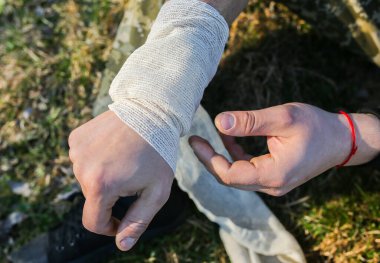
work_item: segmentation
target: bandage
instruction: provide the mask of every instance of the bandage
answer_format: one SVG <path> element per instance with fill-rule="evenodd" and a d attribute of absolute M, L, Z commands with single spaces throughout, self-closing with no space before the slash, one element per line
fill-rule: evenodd
<path fill-rule="evenodd" d="M 226 44 L 229 32 L 228 24 L 218 11 L 211 6 L 198 0 L 170 0 L 162 7 L 145 44 L 134 52 L 127 60 L 111 84 L 110 93 L 113 103 L 108 106 L 120 119 L 135 131 L 155 149 L 171 167 L 175 171 L 180 136 L 184 136 L 189 131 L 193 117 L 199 105 L 205 89 L 215 74 Z"/>

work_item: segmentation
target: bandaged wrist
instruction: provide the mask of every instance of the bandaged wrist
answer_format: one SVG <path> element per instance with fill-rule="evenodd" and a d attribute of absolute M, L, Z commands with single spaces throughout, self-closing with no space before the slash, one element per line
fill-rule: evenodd
<path fill-rule="evenodd" d="M 170 0 L 162 7 L 145 44 L 131 55 L 125 63 L 111 84 L 110 93 L 113 103 L 109 107 L 119 118 L 134 130 L 144 139 L 161 155 L 174 171 L 177 157 L 179 138 L 187 133 L 190 128 L 193 117 L 203 95 L 204 90 L 214 76 L 228 38 L 229 28 L 223 17 L 211 6 L 198 0 Z"/>

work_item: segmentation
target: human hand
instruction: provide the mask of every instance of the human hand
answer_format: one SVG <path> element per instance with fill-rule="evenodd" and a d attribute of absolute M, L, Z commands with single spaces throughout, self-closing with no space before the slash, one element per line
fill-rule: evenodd
<path fill-rule="evenodd" d="M 351 148 L 351 135 L 348 123 L 343 115 L 330 113 L 310 105 L 298 103 L 292 103 L 255 111 L 238 111 L 219 114 L 214 121 L 222 136 L 223 141 L 227 149 L 235 161 L 231 163 L 223 156 L 216 153 L 208 142 L 200 137 L 194 136 L 190 138 L 189 142 L 198 158 L 215 177 L 223 184 L 241 189 L 264 192 L 271 195 L 280 196 L 327 170 L 340 164 L 347 158 Z M 364 114 L 352 114 L 357 136 L 358 151 L 346 165 L 356 165 L 368 162 L 380 153 L 380 122 L 375 116 Z M 268 154 L 258 157 L 254 157 L 244 152 L 241 146 L 236 143 L 233 136 L 241 137 L 248 136 L 267 136 Z"/>
<path fill-rule="evenodd" d="M 69 141 L 70 150 L 69 155 L 73 165 L 74 174 L 79 182 L 86 200 L 83 211 L 83 224 L 85 228 L 92 232 L 103 235 L 116 236 L 116 244 L 120 250 L 127 251 L 133 246 L 145 230 L 155 215 L 168 200 L 174 176 L 172 169 L 152 147 L 134 131 L 120 120 L 113 112 L 107 111 L 76 129 L 70 134 Z M 120 221 L 112 217 L 112 207 L 120 197 L 131 196 L 138 195 L 138 199 L 129 209 L 124 218 Z"/>

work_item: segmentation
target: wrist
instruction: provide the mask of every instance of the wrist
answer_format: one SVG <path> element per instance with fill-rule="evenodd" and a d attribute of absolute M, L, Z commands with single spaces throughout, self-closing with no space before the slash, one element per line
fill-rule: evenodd
<path fill-rule="evenodd" d="M 178 131 L 171 122 L 171 117 L 164 110 L 159 107 L 154 107 L 154 114 L 152 108 L 141 106 L 145 103 L 136 99 L 134 100 L 128 100 L 121 102 L 114 102 L 107 107 L 123 122 L 151 146 L 167 163 L 175 173 L 180 136 Z"/>
<path fill-rule="evenodd" d="M 368 162 L 375 158 L 380 152 L 380 120 L 376 117 L 370 114 L 349 114 L 352 120 L 354 125 L 356 136 L 356 141 L 357 151 L 348 162 L 345 166 L 350 166 L 363 164 Z M 344 161 L 348 156 L 352 148 L 352 138 L 350 126 L 348 121 L 345 116 L 341 114 L 337 114 L 338 126 L 339 126 L 337 135 L 337 139 L 340 143 L 338 158 L 340 162 L 337 163 L 338 165 Z"/>
<path fill-rule="evenodd" d="M 248 0 L 233 0 L 235 1 L 227 0 L 200 0 L 212 6 L 213 7 L 224 17 L 228 24 L 232 24 L 232 23 L 248 4 Z"/>

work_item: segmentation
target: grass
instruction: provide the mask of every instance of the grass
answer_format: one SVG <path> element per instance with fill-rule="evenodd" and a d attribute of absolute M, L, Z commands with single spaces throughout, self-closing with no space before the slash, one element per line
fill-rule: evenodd
<path fill-rule="evenodd" d="M 67 202 L 53 202 L 58 193 L 70 190 L 74 179 L 67 153 L 67 137 L 71 129 L 91 119 L 91 106 L 97 95 L 99 84 L 125 2 L 121 0 L 84 0 L 80 1 L 64 0 L 22 0 L 0 1 L 0 221 L 13 211 L 20 211 L 29 216 L 22 224 L 14 228 L 9 235 L 0 239 L 0 259 L 4 259 L 11 250 L 59 222 L 70 206 Z M 377 103 L 380 95 L 377 87 L 380 80 L 380 71 L 364 58 L 340 47 L 336 43 L 315 34 L 312 27 L 283 6 L 266 1 L 254 1 L 233 26 L 229 45 L 217 76 L 206 92 L 203 103 L 213 117 L 223 110 L 238 109 L 255 109 L 292 101 L 307 102 L 333 111 L 341 107 L 354 111 L 363 103 Z M 380 262 L 380 238 L 380 194 L 378 189 L 380 174 L 368 168 L 350 168 L 326 173 L 281 198 L 263 196 L 264 200 L 286 226 L 297 238 L 310 262 Z M 190 219 L 172 235 L 165 238 L 138 245 L 132 253 L 115 255 L 109 262 L 229 262 L 215 227 L 192 207 Z M 241 142 L 248 152 L 259 153 L 266 151 L 261 139 L 245 139 Z M 12 193 L 9 182 L 27 182 L 32 191 L 26 197 Z"/>

